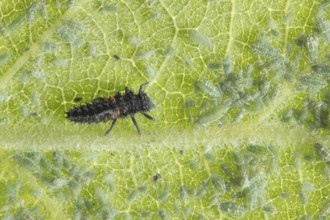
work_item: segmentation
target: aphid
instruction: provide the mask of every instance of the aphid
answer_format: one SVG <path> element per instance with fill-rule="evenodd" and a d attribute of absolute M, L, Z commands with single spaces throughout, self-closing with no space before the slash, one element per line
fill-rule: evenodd
<path fill-rule="evenodd" d="M 244 207 L 238 204 L 229 202 L 222 203 L 220 202 L 218 209 L 222 211 L 226 212 L 233 215 L 240 216 L 244 214 L 246 210 L 245 209 Z"/>
<path fill-rule="evenodd" d="M 196 86 L 203 92 L 207 94 L 212 97 L 217 98 L 221 98 L 223 94 L 219 88 L 213 84 L 211 80 L 203 79 L 196 82 Z"/>
<path fill-rule="evenodd" d="M 274 48 L 270 45 L 267 44 L 263 42 L 257 42 L 253 44 L 252 47 L 253 52 L 254 52 L 268 58 L 272 58 L 280 56 L 280 55 L 279 51 Z"/>
<path fill-rule="evenodd" d="M 6 63 L 10 60 L 11 55 L 9 54 L 0 54 L 0 66 Z"/>
<path fill-rule="evenodd" d="M 35 3 L 30 6 L 30 7 L 26 9 L 27 17 L 28 21 L 31 22 L 34 20 L 36 13 L 37 15 L 40 10 L 42 6 L 42 3 L 38 2 L 40 3 Z"/>
<path fill-rule="evenodd" d="M 57 59 L 52 62 L 55 64 L 55 65 L 60 67 L 61 66 L 66 66 L 67 65 L 69 60 L 67 59 Z"/>
<path fill-rule="evenodd" d="M 128 196 L 127 199 L 128 201 L 132 201 L 137 197 L 138 193 L 138 191 L 137 190 L 133 190 Z"/>
<path fill-rule="evenodd" d="M 218 177 L 218 176 L 219 175 L 215 174 L 211 176 L 210 179 L 216 191 L 221 195 L 223 195 L 225 193 L 226 189 L 226 185 L 223 179 Z"/>
<path fill-rule="evenodd" d="M 277 57 L 272 58 L 266 62 L 265 63 L 262 67 L 263 67 L 268 70 L 276 70 L 281 68 L 282 66 L 283 68 L 283 58 L 279 56 Z"/>
<path fill-rule="evenodd" d="M 286 47 L 286 51 L 289 55 L 290 54 L 292 53 L 294 48 L 293 44 L 289 43 L 287 43 Z"/>
<path fill-rule="evenodd" d="M 157 173 L 153 176 L 153 180 L 155 183 L 159 182 L 159 181 L 161 178 L 162 177 L 161 174 Z"/>
<path fill-rule="evenodd" d="M 120 57 L 117 55 L 112 56 L 118 61 L 120 60 Z"/>
<path fill-rule="evenodd" d="M 269 81 L 263 80 L 265 81 L 260 82 L 260 84 L 258 85 L 260 93 L 260 95 L 261 97 L 265 96 L 268 92 L 270 88 L 270 84 Z"/>
<path fill-rule="evenodd" d="M 54 151 L 53 154 L 53 160 L 56 160 L 58 156 L 57 151 Z"/>
<path fill-rule="evenodd" d="M 285 59 L 284 62 L 285 66 L 290 72 L 297 73 L 298 71 L 298 69 L 294 63 L 290 62 L 290 61 Z"/>
<path fill-rule="evenodd" d="M 90 56 L 95 57 L 97 56 L 97 50 L 96 46 L 92 43 L 88 43 L 88 52 Z"/>
<path fill-rule="evenodd" d="M 147 5 L 149 8 L 153 6 L 154 5 L 156 1 L 154 0 L 149 0 L 147 3 Z"/>
<path fill-rule="evenodd" d="M 323 206 L 320 210 L 319 215 L 319 219 L 324 219 L 320 217 L 324 217 L 325 220 L 327 217 L 328 216 L 330 215 L 330 200 L 328 199 L 323 205 Z"/>
<path fill-rule="evenodd" d="M 9 30 L 14 30 L 20 26 L 26 19 L 26 14 L 23 14 L 19 16 L 15 19 L 13 21 L 10 25 L 9 23 L 8 29 L 9 27 Z"/>
<path fill-rule="evenodd" d="M 328 0 L 324 0 L 319 6 L 319 8 L 323 9 L 330 5 L 330 1 Z"/>
<path fill-rule="evenodd" d="M 208 152 L 204 154 L 205 159 L 210 162 L 212 162 L 216 160 L 216 157 L 213 152 Z"/>
<path fill-rule="evenodd" d="M 72 100 L 75 102 L 79 102 L 83 99 L 81 97 L 77 97 Z"/>
<path fill-rule="evenodd" d="M 166 216 L 167 218 L 167 213 L 163 210 L 162 209 L 158 211 L 158 213 L 161 219 L 167 219 Z"/>
<path fill-rule="evenodd" d="M 269 26 L 270 32 L 274 37 L 280 37 L 281 35 L 281 34 L 278 30 L 275 22 L 272 17 L 269 22 Z"/>
<path fill-rule="evenodd" d="M 308 87 L 311 94 L 316 94 L 320 90 L 327 87 L 328 85 L 327 81 L 325 80 L 321 77 L 317 75 L 307 75 L 305 76 L 301 76 L 299 80 L 303 85 Z"/>
<path fill-rule="evenodd" d="M 265 155 L 267 152 L 267 148 L 261 145 L 249 145 L 247 148 L 248 151 L 255 154 Z"/>
<path fill-rule="evenodd" d="M 323 171 L 323 175 L 325 179 L 330 180 L 330 169 L 328 165 L 326 164 L 324 164 Z"/>
<path fill-rule="evenodd" d="M 315 62 L 318 57 L 318 50 L 319 42 L 317 38 L 313 36 L 307 36 L 306 41 L 306 50 L 307 48 L 308 55 L 312 62 Z"/>
<path fill-rule="evenodd" d="M 211 63 L 213 62 L 207 64 L 207 68 L 211 70 L 216 70 L 220 69 L 220 64 L 218 63 Z"/>
<path fill-rule="evenodd" d="M 226 164 L 222 164 L 221 167 L 221 168 L 224 172 L 226 175 L 230 177 L 233 176 L 233 172 L 230 167 L 229 168 Z"/>
<path fill-rule="evenodd" d="M 57 33 L 61 39 L 74 45 L 76 45 L 83 41 L 82 40 L 80 36 L 82 33 L 87 31 L 87 30 L 84 25 L 83 25 L 78 22 L 71 20 L 67 21 L 66 20 L 65 24 L 58 29 Z"/>
<path fill-rule="evenodd" d="M 312 68 L 312 70 L 318 73 L 326 73 L 324 72 L 330 73 L 330 65 L 316 64 L 318 65 L 313 65 Z"/>
<path fill-rule="evenodd" d="M 330 25 L 329 21 L 326 18 L 318 16 L 316 18 L 316 22 L 315 27 L 317 30 L 318 31 L 323 34 L 326 39 L 327 42 L 330 42 Z"/>
<path fill-rule="evenodd" d="M 300 191 L 299 194 L 299 196 L 303 205 L 308 205 L 308 202 L 309 198 L 306 192 Z"/>
<path fill-rule="evenodd" d="M 99 97 L 91 101 L 93 102 L 78 107 L 75 107 L 67 112 L 66 113 L 66 118 L 74 122 L 79 123 L 95 123 L 106 122 L 110 120 L 112 121 L 110 128 L 106 131 L 105 136 L 108 135 L 115 125 L 118 118 L 122 118 L 130 116 L 140 136 L 141 136 L 141 132 L 136 121 L 135 117 L 134 117 L 136 113 L 141 113 L 148 119 L 154 121 L 158 121 L 146 113 L 152 109 L 153 104 L 147 94 L 143 91 L 143 87 L 150 83 L 148 82 L 141 85 L 139 89 L 139 93 L 135 94 L 127 87 L 125 87 L 125 94 L 123 95 L 118 92 L 114 97 L 105 98 Z"/>
<path fill-rule="evenodd" d="M 244 108 L 239 111 L 237 113 L 234 118 L 234 122 L 237 122 L 241 120 L 244 116 L 245 112 L 246 112 Z"/>
<path fill-rule="evenodd" d="M 263 206 L 262 209 L 263 211 L 268 213 L 271 214 L 275 214 L 277 211 L 276 207 L 274 205 L 270 204 Z"/>
<path fill-rule="evenodd" d="M 171 189 L 169 185 L 167 183 L 167 186 L 166 184 L 160 192 L 158 196 L 158 200 L 161 201 L 166 201 L 167 199 L 170 195 L 170 189 Z"/>
<path fill-rule="evenodd" d="M 327 147 L 322 145 L 318 143 L 315 143 L 314 147 L 315 151 L 321 160 L 325 162 L 330 162 L 330 151 Z"/>
<path fill-rule="evenodd" d="M 41 6 L 40 10 L 40 14 L 42 18 L 47 18 L 48 14 L 47 9 L 47 3 L 42 3 Z"/>
<path fill-rule="evenodd" d="M 38 115 L 38 113 L 37 112 L 33 112 L 29 115 L 32 117 L 37 117 Z"/>
<path fill-rule="evenodd" d="M 189 36 L 191 40 L 195 43 L 201 45 L 199 46 L 204 46 L 210 48 L 212 47 L 212 42 L 208 37 L 201 33 L 195 30 L 191 30 L 190 32 L 189 30 Z"/>
<path fill-rule="evenodd" d="M 172 47 L 168 48 L 168 49 L 164 51 L 163 55 L 166 57 L 169 57 L 175 55 L 176 52 L 174 48 Z"/>
<path fill-rule="evenodd" d="M 36 70 L 32 72 L 31 75 L 36 78 L 40 80 L 44 80 L 43 72 L 42 74 L 40 71 Z"/>
<path fill-rule="evenodd" d="M 228 100 L 224 102 L 219 106 L 217 106 L 207 111 L 200 116 L 195 123 L 197 125 L 204 125 L 202 126 L 208 125 L 213 122 L 222 118 L 227 112 L 230 108 L 231 106 L 231 102 L 232 101 Z"/>
<path fill-rule="evenodd" d="M 201 198 L 205 196 L 207 192 L 207 184 L 208 184 L 207 182 L 203 182 L 199 188 L 197 190 L 194 196 L 198 198 Z"/>
<path fill-rule="evenodd" d="M 254 66 L 252 64 L 248 64 L 248 65 L 245 72 L 244 73 L 245 78 L 246 77 L 250 77 L 254 70 Z"/>
<path fill-rule="evenodd" d="M 190 169 L 191 170 L 195 172 L 196 172 L 200 169 L 200 165 L 198 163 L 195 159 L 190 159 L 189 163 L 188 164 L 188 165 Z"/>
<path fill-rule="evenodd" d="M 67 5 L 68 8 L 70 8 L 75 4 L 75 0 L 68 0 Z"/>
<path fill-rule="evenodd" d="M 43 42 L 42 44 L 42 48 L 48 51 L 54 51 L 56 52 L 61 50 L 61 47 L 56 44 L 49 42 Z"/>
<path fill-rule="evenodd" d="M 6 37 L 8 33 L 7 32 L 5 27 L 0 23 L 0 34 L 1 36 Z"/>
<path fill-rule="evenodd" d="M 151 50 L 145 53 L 141 54 L 140 54 L 136 56 L 136 60 L 143 60 L 148 59 L 155 55 L 156 54 L 154 50 Z"/>
<path fill-rule="evenodd" d="M 318 65 L 313 65 L 312 68 L 313 71 L 323 76 L 326 80 L 330 80 L 330 65 L 316 64 Z"/>
<path fill-rule="evenodd" d="M 194 100 L 191 100 L 186 102 L 183 104 L 184 109 L 185 108 L 187 108 L 194 107 L 196 103 L 195 102 Z"/>
<path fill-rule="evenodd" d="M 225 75 L 230 75 L 228 74 L 232 73 L 233 69 L 233 61 L 231 56 L 227 56 L 223 59 L 222 63 L 222 67 Z"/>

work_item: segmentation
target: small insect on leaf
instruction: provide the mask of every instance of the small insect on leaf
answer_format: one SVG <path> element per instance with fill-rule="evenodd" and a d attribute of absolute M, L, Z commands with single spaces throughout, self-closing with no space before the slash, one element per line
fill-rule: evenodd
<path fill-rule="evenodd" d="M 26 14 L 23 14 L 19 16 L 12 21 L 13 22 L 9 24 L 8 29 L 10 30 L 14 30 L 18 28 L 25 20 L 26 22 Z"/>
<path fill-rule="evenodd" d="M 328 215 L 329 218 L 330 212 L 330 200 L 328 199 L 323 205 L 322 207 L 321 205 L 321 209 L 319 215 L 319 219 L 324 219 L 322 218 L 326 219 Z"/>
<path fill-rule="evenodd" d="M 48 42 L 43 42 L 42 44 L 42 48 L 46 50 L 47 51 L 52 51 L 57 52 L 61 50 L 61 47 L 54 43 Z"/>
<path fill-rule="evenodd" d="M 212 97 L 217 98 L 221 98 L 223 94 L 219 88 L 213 84 L 211 80 L 203 79 L 198 81 L 197 81 L 196 85 L 201 91 Z"/>
<path fill-rule="evenodd" d="M 220 203 L 218 209 L 220 210 L 236 216 L 240 216 L 244 214 L 246 210 L 245 209 L 244 207 L 238 204 L 229 202 L 224 202 L 226 203 Z"/>
<path fill-rule="evenodd" d="M 188 34 L 189 34 L 189 38 L 195 43 L 201 46 L 202 46 L 210 48 L 213 46 L 212 42 L 207 36 L 200 32 L 195 30 L 190 30 Z"/>
<path fill-rule="evenodd" d="M 299 80 L 300 80 L 301 84 L 305 86 L 309 89 L 310 93 L 314 94 L 318 93 L 321 89 L 326 88 L 328 85 L 327 81 L 325 80 L 321 77 L 317 75 L 307 75 L 305 76 L 301 76 Z"/>
<path fill-rule="evenodd" d="M 153 181 L 156 183 L 160 181 L 161 177 L 162 177 L 161 174 L 157 173 L 153 176 Z"/>
<path fill-rule="evenodd" d="M 227 112 L 230 109 L 232 102 L 229 100 L 226 101 L 221 104 L 222 105 L 216 106 L 201 115 L 195 123 L 197 125 L 207 125 L 213 122 L 222 118 Z"/>
<path fill-rule="evenodd" d="M 110 133 L 116 123 L 118 118 L 124 118 L 130 116 L 140 136 L 141 132 L 136 121 L 135 117 L 134 117 L 136 113 L 140 113 L 144 115 L 147 119 L 154 121 L 158 121 L 146 113 L 152 109 L 153 105 L 148 95 L 143 91 L 143 87 L 150 83 L 148 82 L 141 85 L 138 94 L 134 94 L 127 86 L 125 89 L 125 94 L 118 93 L 113 97 L 105 98 L 99 97 L 95 99 L 90 103 L 85 104 L 71 109 L 66 113 L 66 118 L 73 122 L 80 123 L 95 123 L 106 122 L 110 120 L 112 121 L 110 128 L 106 131 L 105 136 Z"/>
<path fill-rule="evenodd" d="M 2 65 L 7 63 L 10 59 L 11 55 L 9 54 L 0 54 L 0 66 L 2 66 Z"/>
<path fill-rule="evenodd" d="M 318 50 L 319 42 L 318 38 L 314 36 L 307 36 L 306 41 L 306 47 L 308 54 L 308 55 L 312 62 L 314 62 L 317 60 L 319 53 L 318 55 Z"/>
<path fill-rule="evenodd" d="M 325 37 L 326 41 L 330 43 L 330 25 L 329 21 L 326 18 L 319 16 L 316 17 L 315 27 L 317 31 L 321 33 Z"/>
<path fill-rule="evenodd" d="M 330 162 L 330 151 L 327 147 L 322 145 L 319 143 L 315 143 L 314 148 L 316 153 L 322 161 L 326 162 Z"/>
<path fill-rule="evenodd" d="M 6 37 L 8 34 L 6 29 L 0 22 L 0 36 Z"/>
<path fill-rule="evenodd" d="M 121 58 L 117 55 L 114 55 L 112 56 L 116 59 L 115 60 L 119 61 L 120 59 Z"/>
<path fill-rule="evenodd" d="M 318 65 L 313 65 L 312 68 L 313 71 L 323 76 L 326 80 L 330 80 L 330 65 L 316 64 Z"/>
<path fill-rule="evenodd" d="M 78 102 L 82 101 L 82 98 L 81 97 L 77 97 L 73 99 L 74 102 Z"/>
<path fill-rule="evenodd" d="M 233 72 L 233 61 L 231 56 L 227 56 L 223 59 L 222 63 L 222 67 L 225 75 L 228 75 Z"/>
<path fill-rule="evenodd" d="M 144 53 L 137 55 L 136 58 L 137 61 L 150 59 L 150 58 L 156 54 L 157 53 L 153 50 L 149 50 L 151 51 L 148 51 Z"/>
<path fill-rule="evenodd" d="M 280 55 L 279 51 L 274 48 L 270 45 L 265 42 L 257 42 L 253 44 L 252 47 L 253 52 L 255 52 L 255 53 L 263 56 L 268 58 L 272 58 L 280 56 Z"/>

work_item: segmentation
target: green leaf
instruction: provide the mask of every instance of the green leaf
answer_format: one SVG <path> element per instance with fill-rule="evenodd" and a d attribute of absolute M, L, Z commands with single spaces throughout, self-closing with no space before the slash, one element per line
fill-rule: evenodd
<path fill-rule="evenodd" d="M 45 218 L 50 219 L 142 219 L 198 219 L 239 218 L 248 219 L 265 218 L 286 219 L 309 218 L 327 219 L 329 212 L 330 174 L 329 159 L 330 110 L 329 0 L 316 1 L 168 1 L 160 0 L 138 1 L 107 1 L 103 0 L 83 1 L 64 0 L 23 2 L 5 0 L 0 3 L 0 143 L 1 150 L 0 203 L 0 218 L 5 219 Z M 155 123 L 137 113 L 136 118 L 143 135 L 140 138 L 131 120 L 119 120 L 109 136 L 103 137 L 111 123 L 93 124 L 73 123 L 65 118 L 65 113 L 74 107 L 90 103 L 96 98 L 114 96 L 117 91 L 124 93 L 126 85 L 137 94 L 140 84 L 150 82 L 144 89 L 155 105 L 148 114 L 160 121 Z"/>

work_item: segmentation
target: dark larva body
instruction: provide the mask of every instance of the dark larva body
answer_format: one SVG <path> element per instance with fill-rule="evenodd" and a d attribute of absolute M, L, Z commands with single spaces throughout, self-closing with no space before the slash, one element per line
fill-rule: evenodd
<path fill-rule="evenodd" d="M 107 135 L 111 131 L 115 124 L 117 119 L 126 117 L 130 116 L 132 120 L 140 135 L 141 133 L 134 116 L 137 113 L 141 113 L 150 120 L 157 121 L 146 113 L 152 109 L 153 104 L 147 94 L 143 91 L 143 87 L 149 83 L 145 83 L 140 86 L 139 93 L 135 95 L 127 86 L 125 89 L 125 94 L 121 95 L 118 91 L 115 96 L 107 98 L 102 98 L 100 97 L 95 99 L 90 103 L 73 108 L 66 113 L 66 118 L 74 122 L 79 123 L 95 123 L 106 122 L 110 120 L 113 121 L 111 126 L 104 135 Z"/>

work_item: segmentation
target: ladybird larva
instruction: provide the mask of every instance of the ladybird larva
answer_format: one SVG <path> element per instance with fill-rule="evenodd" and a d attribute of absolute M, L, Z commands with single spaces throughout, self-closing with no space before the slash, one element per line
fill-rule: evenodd
<path fill-rule="evenodd" d="M 143 91 L 143 87 L 150 83 L 148 82 L 141 85 L 139 89 L 139 93 L 135 94 L 127 87 L 125 87 L 125 94 L 123 95 L 118 92 L 115 96 L 107 98 L 98 97 L 91 102 L 81 106 L 70 109 L 66 114 L 66 118 L 74 122 L 79 123 L 95 123 L 106 122 L 110 120 L 112 121 L 110 128 L 106 131 L 105 136 L 108 135 L 115 125 L 118 118 L 124 118 L 130 116 L 140 136 L 141 136 L 141 132 L 136 121 L 134 117 L 136 113 L 142 113 L 147 119 L 154 121 L 158 121 L 146 113 L 152 109 L 153 104 L 147 94 Z"/>

